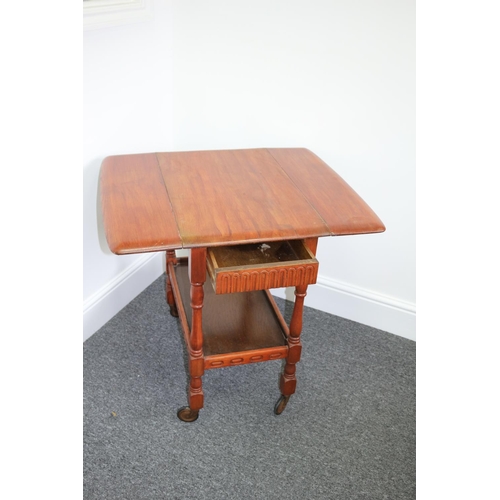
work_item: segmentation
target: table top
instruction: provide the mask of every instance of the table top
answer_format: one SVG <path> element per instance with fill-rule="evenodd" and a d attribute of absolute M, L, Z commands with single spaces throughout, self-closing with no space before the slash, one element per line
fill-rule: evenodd
<path fill-rule="evenodd" d="M 155 153 L 109 156 L 102 161 L 100 176 L 100 195 L 106 237 L 111 251 L 117 254 L 127 254 L 186 248 L 205 247 L 291 239 L 384 232 L 385 227 L 378 217 L 344 180 L 311 151 L 301 148 L 262 148 L 256 149 Z"/>

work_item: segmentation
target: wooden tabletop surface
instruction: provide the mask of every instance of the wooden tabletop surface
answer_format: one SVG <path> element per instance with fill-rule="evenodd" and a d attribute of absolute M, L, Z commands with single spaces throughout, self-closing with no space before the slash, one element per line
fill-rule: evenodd
<path fill-rule="evenodd" d="M 109 156 L 103 160 L 100 175 L 101 204 L 107 241 L 112 252 L 119 254 L 138 253 L 174 249 L 327 236 L 383 232 L 385 228 L 379 218 L 345 181 L 310 150 L 299 148 L 260 149 L 181 152 Z"/>

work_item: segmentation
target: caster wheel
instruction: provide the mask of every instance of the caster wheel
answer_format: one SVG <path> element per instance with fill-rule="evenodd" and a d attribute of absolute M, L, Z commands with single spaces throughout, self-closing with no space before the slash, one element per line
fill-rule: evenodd
<path fill-rule="evenodd" d="M 274 408 L 274 412 L 276 415 L 280 415 L 282 413 L 286 406 L 290 397 L 291 396 L 286 396 L 282 395 L 277 402 Z"/>
<path fill-rule="evenodd" d="M 179 419 L 185 422 L 192 422 L 196 420 L 197 420 L 199 414 L 198 410 L 191 410 L 191 408 L 187 407 L 183 407 L 178 410 L 177 415 Z"/>
<path fill-rule="evenodd" d="M 179 316 L 178 311 L 176 307 L 170 307 L 170 312 L 171 316 L 175 317 L 176 318 L 180 317 Z"/>

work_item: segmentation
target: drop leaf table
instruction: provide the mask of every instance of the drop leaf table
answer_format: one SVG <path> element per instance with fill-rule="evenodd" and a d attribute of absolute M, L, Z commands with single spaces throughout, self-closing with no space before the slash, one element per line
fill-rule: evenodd
<path fill-rule="evenodd" d="M 189 360 L 188 406 L 178 410 L 178 417 L 187 423 L 196 420 L 204 401 L 202 378 L 205 370 L 280 359 L 285 360 L 279 386 L 281 395 L 273 411 L 280 415 L 296 388 L 296 363 L 300 360 L 303 305 L 308 285 L 316 283 L 319 264 L 315 256 L 319 237 L 383 232 L 385 227 L 378 217 L 345 181 L 311 151 L 301 148 L 263 148 L 255 149 L 154 153 L 110 156 L 103 160 L 100 173 L 100 194 L 105 233 L 110 250 L 117 255 L 166 251 L 166 298 L 172 315 L 179 318 L 184 334 Z M 290 325 L 285 322 L 269 290 L 273 288 L 295 286 L 295 299 Z M 188 249 L 188 258 L 179 257 L 175 250 Z"/>

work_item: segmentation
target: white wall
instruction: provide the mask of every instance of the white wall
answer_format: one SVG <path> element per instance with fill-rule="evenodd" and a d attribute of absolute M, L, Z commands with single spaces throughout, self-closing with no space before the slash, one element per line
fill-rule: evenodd
<path fill-rule="evenodd" d="M 84 339 L 92 334 L 155 279 L 163 270 L 159 253 L 141 256 L 115 256 L 108 251 L 100 224 L 97 199 L 98 176 L 101 162 L 106 155 L 165 150 L 171 150 L 173 146 L 172 77 L 172 16 L 171 1 L 152 1 L 153 20 L 144 22 L 84 32 L 84 136 L 83 169 L 84 205 L 83 231 L 84 249 L 83 277 Z"/>
<path fill-rule="evenodd" d="M 413 1 L 389 0 L 255 0 L 251 2 L 235 2 L 231 0 L 189 1 L 174 1 L 174 145 L 180 150 L 257 147 L 307 147 L 317 154 L 346 180 L 367 202 L 385 223 L 387 230 L 384 234 L 320 239 L 319 247 L 320 277 L 316 286 L 310 288 L 305 304 L 411 338 L 415 338 L 415 6 Z"/>
<path fill-rule="evenodd" d="M 84 178 L 85 199 L 84 216 L 84 306 L 87 337 L 163 271 L 157 256 L 140 267 L 148 257 L 119 257 L 110 255 L 96 227 L 96 192 L 98 169 L 104 155 L 131 152 L 257 147 L 308 147 L 337 171 L 368 203 L 388 227 L 384 234 L 320 239 L 319 249 L 320 275 L 317 285 L 310 287 L 305 304 L 409 338 L 415 338 L 415 2 L 391 0 L 323 0 L 235 2 L 231 0 L 154 1 L 154 21 L 87 33 L 84 42 L 85 107 Z"/>

